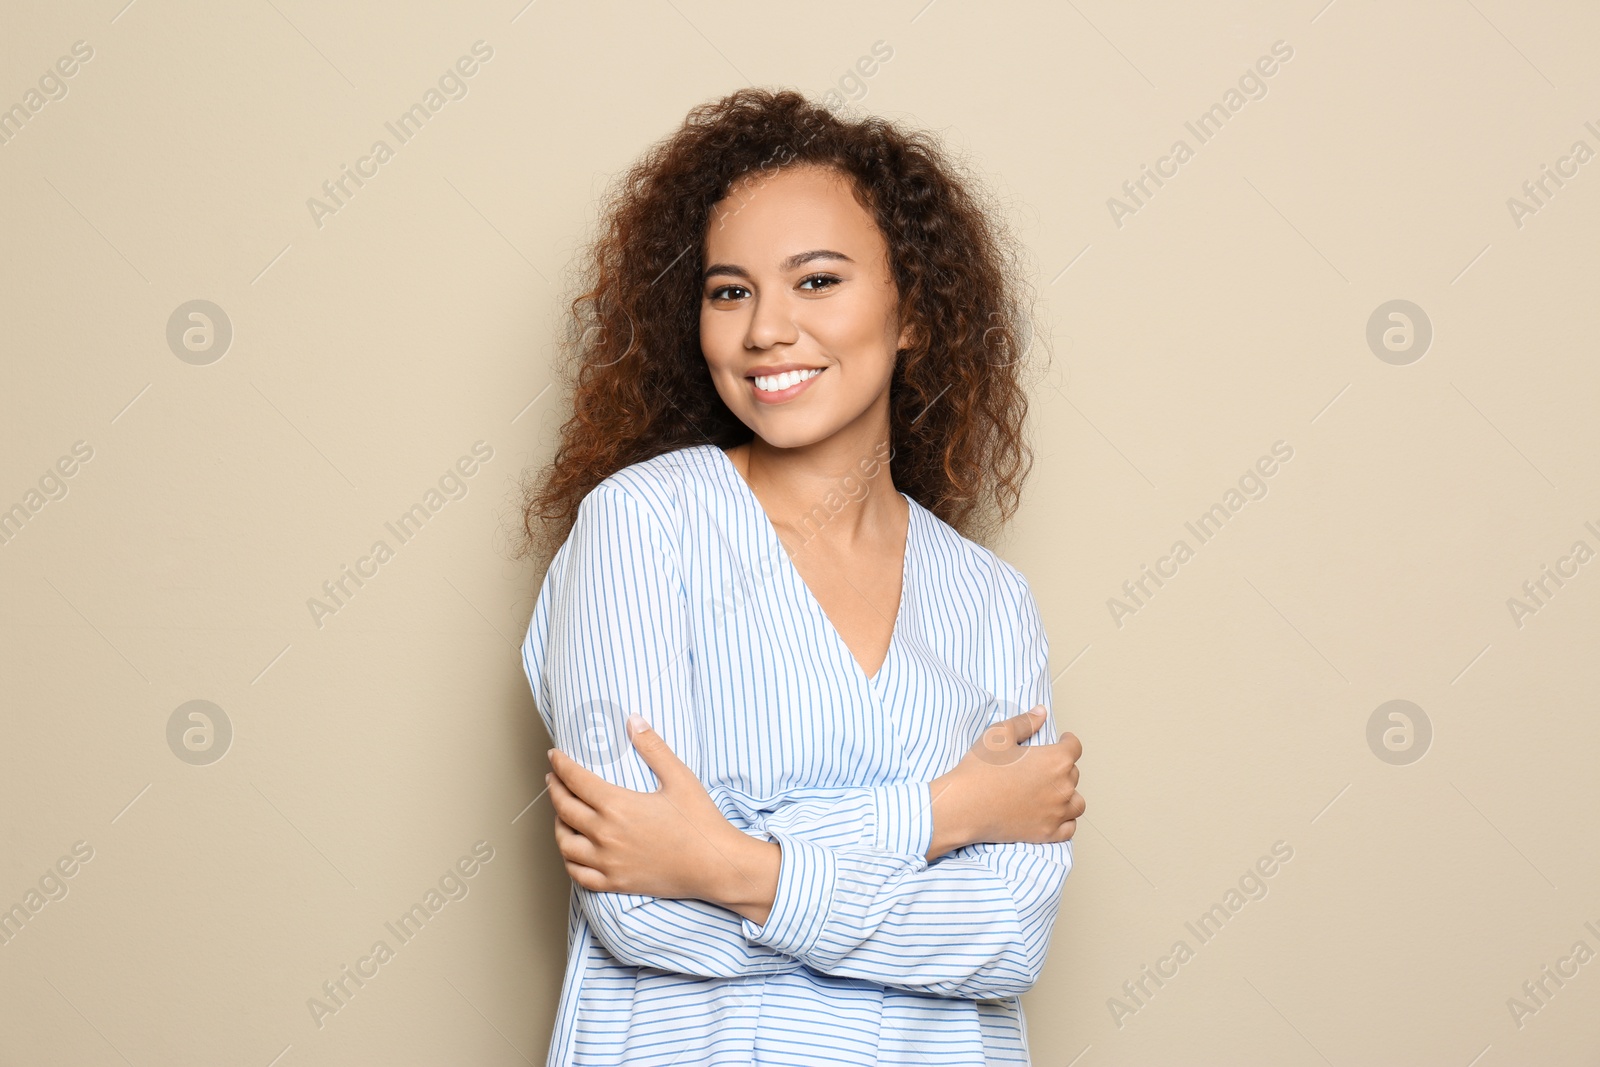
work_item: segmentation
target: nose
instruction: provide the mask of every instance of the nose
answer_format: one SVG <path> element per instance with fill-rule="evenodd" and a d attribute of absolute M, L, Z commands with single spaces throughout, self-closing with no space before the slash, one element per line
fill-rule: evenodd
<path fill-rule="evenodd" d="M 752 298 L 753 309 L 746 333 L 745 348 L 763 350 L 780 343 L 794 343 L 797 339 L 797 330 L 787 304 L 782 298 L 758 295 Z"/>

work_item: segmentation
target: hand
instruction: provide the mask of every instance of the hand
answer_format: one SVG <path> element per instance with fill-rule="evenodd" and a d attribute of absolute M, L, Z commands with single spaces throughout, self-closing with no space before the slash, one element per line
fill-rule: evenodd
<path fill-rule="evenodd" d="M 634 893 L 666 898 L 703 898 L 712 878 L 725 877 L 727 867 L 750 838 L 728 821 L 689 767 L 677 758 L 660 735 L 646 726 L 641 732 L 628 731 L 635 748 L 657 777 L 661 788 L 645 793 L 615 785 L 555 748 L 550 753 L 552 773 L 546 777 L 555 811 L 555 837 L 570 877 L 583 888 L 601 892 Z"/>
<path fill-rule="evenodd" d="M 954 769 L 932 782 L 932 795 L 943 805 L 937 816 L 953 827 L 951 833 L 960 843 L 1057 842 L 1070 840 L 1076 831 L 1076 819 L 1086 811 L 1086 801 L 1077 791 L 1079 776 L 1077 765 L 1083 746 L 1071 732 L 1049 745 L 1023 745 L 1043 724 L 1048 713 L 1042 704 L 1028 712 L 990 726 Z"/>

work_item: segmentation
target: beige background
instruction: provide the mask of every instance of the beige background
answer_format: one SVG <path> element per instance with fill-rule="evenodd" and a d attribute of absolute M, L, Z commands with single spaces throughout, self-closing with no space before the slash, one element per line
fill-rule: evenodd
<path fill-rule="evenodd" d="M 93 854 L 0 953 L 0 1062 L 8 1064 L 542 1064 L 562 971 L 567 889 L 541 791 L 547 742 L 516 656 L 538 577 L 507 554 L 519 473 L 547 457 L 562 412 L 549 370 L 567 271 L 606 182 L 696 104 L 748 83 L 851 96 L 857 108 L 936 130 L 986 176 L 1028 244 L 1051 361 L 1033 385 L 1039 463 L 1003 553 L 1033 582 L 1049 632 L 1058 723 L 1084 739 L 1085 818 L 1046 973 L 1025 1001 L 1037 1064 L 1580 1064 L 1600 1054 L 1600 730 L 1596 710 L 1600 503 L 1595 236 L 1600 210 L 1599 14 L 1582 3 L 1051 3 L 735 6 L 691 0 L 330 6 L 299 0 L 8 3 L 0 40 L 0 106 L 18 105 L 78 40 L 94 53 L 0 150 L 4 370 L 0 507 L 40 505 L 0 549 L 4 742 L 0 746 L 0 906 L 22 903 L 78 841 Z M 449 904 L 319 1028 L 307 1005 L 480 840 L 494 852 Z M 307 205 L 480 39 L 494 51 L 453 99 L 319 227 Z M 223 759 L 193 766 L 168 745 L 168 720 L 188 700 L 213 701 L 233 728 Z M 215 302 L 233 327 L 229 348 L 181 361 L 165 337 L 170 316 L 196 298 Z M 385 530 L 481 440 L 493 455 L 406 545 Z M 1294 453 L 1206 544 L 1185 530 L 1280 440 Z M 1378 359 L 1366 323 L 1389 300 L 1411 300 L 1432 324 L 1432 344 Z M 1187 929 L 1278 842 L 1294 852 L 1208 943 Z M 1205 144 L 1186 129 L 1280 41 L 1294 52 Z M 1368 720 L 1389 700 L 1413 701 L 1432 729 L 1389 763 L 1368 740 Z M 1182 537 L 1195 553 L 1119 627 L 1107 602 Z M 382 538 L 396 551 L 337 612 L 316 621 L 306 603 Z M 1194 154 L 1119 225 L 1107 203 L 1182 138 Z M 1509 201 L 1581 141 L 1587 162 L 1518 220 Z M 1519 1023 L 1507 1002 L 1547 966 L 1578 970 Z M 1577 571 L 1519 623 L 1507 602 L 1548 566 Z M 1122 991 L 1182 939 L 1193 955 L 1138 1003 Z M 894 51 L 868 78 L 850 73 L 879 40 Z"/>

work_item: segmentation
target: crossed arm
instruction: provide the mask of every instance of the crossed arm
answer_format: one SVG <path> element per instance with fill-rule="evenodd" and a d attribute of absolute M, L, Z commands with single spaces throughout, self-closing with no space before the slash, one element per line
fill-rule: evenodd
<path fill-rule="evenodd" d="M 592 889 L 574 882 L 581 910 L 608 951 L 629 964 L 711 977 L 780 973 L 800 967 L 932 995 L 980 999 L 1014 996 L 1032 987 L 1042 966 L 1064 880 L 1073 864 L 1070 841 L 1002 844 L 967 840 L 936 780 L 811 794 L 752 823 L 728 801 L 699 792 L 731 831 L 710 840 L 723 860 L 702 883 L 673 896 Z M 688 666 L 680 652 L 689 644 L 676 563 L 649 509 L 620 488 L 604 485 L 585 498 L 559 571 L 553 564 L 530 627 L 527 663 L 541 662 L 543 671 L 529 679 L 557 747 L 578 770 L 624 790 L 647 793 L 679 787 L 661 769 L 702 766 Z M 1031 594 L 1020 583 L 1003 605 L 1017 625 L 996 629 L 1000 660 L 1008 664 L 1006 693 L 1024 707 L 1049 703 L 1046 641 Z M 624 731 L 623 708 L 646 708 L 673 765 L 645 758 Z M 1025 745 L 1057 740 L 1047 712 L 1043 725 Z M 690 791 L 678 794 L 686 808 L 703 802 Z"/>

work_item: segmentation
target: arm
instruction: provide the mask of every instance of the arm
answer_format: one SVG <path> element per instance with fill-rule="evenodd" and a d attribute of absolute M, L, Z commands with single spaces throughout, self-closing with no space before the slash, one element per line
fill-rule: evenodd
<path fill-rule="evenodd" d="M 1072 867 L 1071 842 L 967 845 L 931 865 L 919 856 L 850 848 L 831 850 L 778 830 L 771 843 L 752 843 L 747 867 L 760 873 L 752 880 L 729 881 L 720 891 L 727 904 L 742 914 L 742 932 L 751 943 L 776 948 L 822 973 L 873 980 L 887 986 L 950 997 L 989 999 L 1018 995 L 1032 987 L 1043 967 L 1064 882 Z M 1050 705 L 1046 638 L 1031 594 L 1018 575 L 1020 593 L 1009 602 L 1018 626 L 998 628 L 1002 646 L 995 651 L 999 693 L 1018 693 L 1020 706 Z M 1027 744 L 1052 743 L 1058 738 L 1049 717 Z M 1010 714 L 1002 701 L 996 718 Z"/>
<path fill-rule="evenodd" d="M 930 782 L 909 782 L 873 787 L 840 788 L 834 787 L 795 791 L 770 813 L 758 813 L 746 831 L 753 834 L 784 832 L 828 848 L 858 847 L 923 856 L 928 863 L 968 842 L 956 828 L 960 814 L 951 810 L 957 798 L 943 794 L 951 776 L 948 772 Z"/>
<path fill-rule="evenodd" d="M 700 744 L 691 715 L 692 683 L 686 663 L 687 629 L 676 563 L 646 503 L 615 487 L 602 487 L 585 500 L 570 538 L 545 580 L 524 653 L 539 705 L 557 745 L 612 784 L 639 791 L 653 791 L 656 780 L 622 730 L 626 709 L 648 708 L 661 736 L 690 768 L 700 765 Z M 799 965 L 789 954 L 749 938 L 739 915 L 708 901 L 589 891 L 573 883 L 578 903 L 602 944 L 618 959 L 633 965 L 715 977 L 787 972 Z M 947 818 L 932 826 L 930 808 L 920 803 L 921 784 L 862 791 L 890 817 L 872 829 L 876 840 L 916 841 L 919 852 L 904 857 L 920 866 L 927 861 L 920 848 L 926 831 L 932 855 L 949 846 Z M 829 850 L 803 839 L 797 827 L 779 831 L 779 813 L 774 813 L 772 836 L 791 843 L 792 854 L 808 845 L 825 853 Z M 724 800 L 718 807 L 747 836 L 751 832 Z M 854 850 L 872 860 L 894 855 L 871 847 Z M 845 968 L 867 958 L 874 946 L 866 945 L 854 961 L 842 961 Z M 837 810 L 848 811 L 848 796 Z M 896 831 L 890 825 L 918 828 Z"/>
<path fill-rule="evenodd" d="M 676 558 L 648 502 L 616 486 L 601 484 L 582 501 L 571 533 L 547 572 L 523 648 L 524 666 L 554 745 L 612 784 L 641 792 L 654 791 L 657 779 L 624 733 L 627 713 L 640 710 L 689 768 L 703 767 L 694 705 L 685 596 Z M 573 882 L 577 905 L 603 947 L 623 963 L 709 978 L 792 972 L 799 964 L 776 949 L 750 943 L 739 934 L 738 916 L 706 901 L 591 891 Z M 747 831 L 747 822 L 725 797 L 713 797 L 733 825 Z"/>

